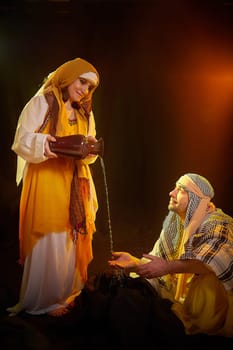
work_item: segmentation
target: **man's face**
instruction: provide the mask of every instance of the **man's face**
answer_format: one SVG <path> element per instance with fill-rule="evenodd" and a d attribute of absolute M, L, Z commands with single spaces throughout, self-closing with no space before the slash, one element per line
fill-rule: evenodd
<path fill-rule="evenodd" d="M 169 193 L 170 199 L 168 207 L 168 209 L 178 214 L 181 218 L 182 219 L 184 219 L 186 214 L 187 209 L 189 200 L 188 193 L 186 190 L 179 185 L 175 185 L 177 186 Z"/>

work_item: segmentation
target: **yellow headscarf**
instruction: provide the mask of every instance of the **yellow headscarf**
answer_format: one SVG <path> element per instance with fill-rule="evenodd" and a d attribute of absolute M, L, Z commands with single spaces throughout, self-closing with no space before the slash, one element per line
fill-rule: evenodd
<path fill-rule="evenodd" d="M 95 67 L 87 61 L 83 59 L 79 58 L 74 59 L 66 62 L 57 68 L 54 72 L 50 73 L 47 79 L 44 84 L 44 93 L 53 90 L 54 88 L 58 89 L 62 89 L 68 86 L 80 76 L 85 73 L 90 72 L 95 73 L 97 77 L 97 81 L 94 85 L 94 89 L 91 90 L 89 95 L 86 97 L 86 101 L 90 99 L 94 91 L 99 84 L 99 75 Z"/>
<path fill-rule="evenodd" d="M 58 112 L 61 108 L 63 99 L 64 90 L 71 84 L 79 77 L 83 75 L 88 75 L 89 72 L 89 79 L 93 87 L 89 92 L 88 95 L 79 102 L 80 110 L 83 115 L 88 118 L 90 113 L 92 109 L 92 97 L 94 92 L 99 84 L 99 74 L 94 66 L 87 61 L 83 59 L 79 58 L 74 59 L 66 62 L 57 68 L 54 72 L 50 73 L 45 81 L 44 85 L 41 87 L 40 91 L 42 91 L 46 98 L 49 105 L 50 113 L 52 114 L 53 118 L 51 125 L 50 132 L 51 134 L 55 135 L 56 133 L 57 116 Z"/>

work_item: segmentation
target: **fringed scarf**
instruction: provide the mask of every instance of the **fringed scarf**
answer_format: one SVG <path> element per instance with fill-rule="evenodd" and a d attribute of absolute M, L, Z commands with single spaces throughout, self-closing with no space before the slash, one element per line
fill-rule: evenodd
<path fill-rule="evenodd" d="M 76 245 L 76 265 L 79 269 L 83 281 L 86 281 L 87 277 L 87 267 L 93 257 L 92 254 L 92 237 L 95 230 L 95 225 L 94 221 L 95 217 L 92 213 L 94 209 L 92 203 L 93 198 L 91 198 L 92 195 L 89 174 L 84 177 L 80 177 L 78 162 L 74 160 L 74 169 L 73 178 L 71 184 L 69 213 L 70 217 L 71 231 L 72 238 Z M 58 110 L 56 100 L 52 92 L 48 92 L 45 96 L 49 105 L 49 110 L 46 117 L 50 123 L 50 131 L 54 130 L 56 127 L 57 114 Z M 85 112 L 82 108 L 79 112 L 85 118 Z"/>

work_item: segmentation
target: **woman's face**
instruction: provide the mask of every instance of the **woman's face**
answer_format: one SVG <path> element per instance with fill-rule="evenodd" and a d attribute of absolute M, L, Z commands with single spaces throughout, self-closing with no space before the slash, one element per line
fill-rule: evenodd
<path fill-rule="evenodd" d="M 69 85 L 67 89 L 70 102 L 79 102 L 89 94 L 90 92 L 94 87 L 92 83 L 86 79 L 84 78 L 79 77 L 79 78 Z"/>

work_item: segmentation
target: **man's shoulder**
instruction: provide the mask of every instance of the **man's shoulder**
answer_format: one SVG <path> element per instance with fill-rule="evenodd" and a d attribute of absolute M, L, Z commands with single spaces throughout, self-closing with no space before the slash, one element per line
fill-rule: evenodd
<path fill-rule="evenodd" d="M 219 233 L 217 234 L 223 233 L 227 231 L 232 231 L 233 233 L 233 218 L 229 215 L 225 213 L 222 209 L 217 208 L 217 209 L 208 215 L 200 227 L 200 231 L 206 234 L 207 232 L 214 234 Z"/>
<path fill-rule="evenodd" d="M 206 220 L 210 219 L 208 220 L 216 220 L 226 222 L 228 222 L 232 224 L 233 223 L 233 219 L 230 215 L 225 213 L 222 209 L 218 208 L 216 208 L 216 210 L 210 214 L 209 218 Z"/>

